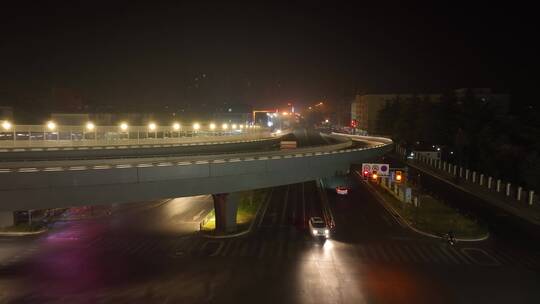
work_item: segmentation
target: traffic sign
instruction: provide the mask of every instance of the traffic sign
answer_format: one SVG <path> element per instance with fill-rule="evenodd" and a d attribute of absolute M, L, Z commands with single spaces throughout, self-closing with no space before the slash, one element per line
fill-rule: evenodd
<path fill-rule="evenodd" d="M 390 171 L 390 167 L 389 164 L 371 163 L 363 163 L 362 166 L 362 171 L 365 172 L 371 172 L 376 171 L 378 176 L 388 176 Z"/>

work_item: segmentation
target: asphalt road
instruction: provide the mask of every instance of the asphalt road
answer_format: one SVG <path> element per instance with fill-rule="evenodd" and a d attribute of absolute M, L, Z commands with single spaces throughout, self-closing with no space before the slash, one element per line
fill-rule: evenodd
<path fill-rule="evenodd" d="M 312 239 L 304 228 L 307 217 L 320 215 L 321 205 L 314 182 L 274 188 L 266 206 L 258 219 L 250 236 L 230 239 L 209 239 L 197 234 L 197 223 L 212 206 L 209 197 L 187 198 L 143 205 L 132 205 L 100 218 L 58 223 L 44 236 L 23 238 L 0 238 L 0 303 L 294 303 L 538 303 L 540 298 L 540 258 L 538 252 L 531 252 L 494 240 L 460 243 L 455 246 L 421 236 L 400 225 L 360 183 L 346 196 L 338 196 L 332 191 L 326 192 L 337 223 L 332 238 L 323 244 Z"/>

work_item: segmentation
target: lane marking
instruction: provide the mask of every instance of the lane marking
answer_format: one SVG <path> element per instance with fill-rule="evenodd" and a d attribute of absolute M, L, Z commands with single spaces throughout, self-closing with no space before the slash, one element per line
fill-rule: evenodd
<path fill-rule="evenodd" d="M 46 167 L 48 168 L 44 168 L 43 171 L 48 172 L 64 171 L 63 170 L 63 168 L 61 167 Z"/>
<path fill-rule="evenodd" d="M 474 248 L 469 247 L 465 248 L 462 248 L 460 251 L 472 261 L 478 265 L 485 266 L 501 266 L 502 264 L 494 257 L 485 251 L 479 248 Z M 473 254 L 474 252 L 479 253 L 484 256 L 488 258 L 490 260 L 487 262 L 481 261 L 474 257 Z"/>
<path fill-rule="evenodd" d="M 443 254 L 445 256 L 450 258 L 454 264 L 460 264 L 460 262 L 449 252 L 445 246 L 440 246 L 439 249 Z"/>
<path fill-rule="evenodd" d="M 448 247 L 448 250 L 451 252 L 466 264 L 469 265 L 471 265 L 471 262 L 461 254 L 453 247 Z"/>
<path fill-rule="evenodd" d="M 130 164 L 122 164 L 120 165 L 116 165 L 115 167 L 120 169 L 125 168 L 129 168 L 134 167 Z"/>
<path fill-rule="evenodd" d="M 420 261 L 417 258 L 417 257 L 408 246 L 404 245 L 401 246 L 401 247 L 404 252 L 411 258 L 414 263 L 418 263 Z"/>
<path fill-rule="evenodd" d="M 112 167 L 108 165 L 97 165 L 92 167 L 94 168 L 92 169 L 99 170 L 105 169 L 109 169 Z"/>
<path fill-rule="evenodd" d="M 287 185 L 287 186 L 284 198 L 284 205 L 281 217 L 280 224 L 283 225 L 285 224 L 286 210 L 287 212 L 288 198 L 290 189 L 290 185 Z"/>
<path fill-rule="evenodd" d="M 69 167 L 68 170 L 71 171 L 75 171 L 86 170 L 88 169 L 87 166 L 71 166 L 73 167 Z"/>

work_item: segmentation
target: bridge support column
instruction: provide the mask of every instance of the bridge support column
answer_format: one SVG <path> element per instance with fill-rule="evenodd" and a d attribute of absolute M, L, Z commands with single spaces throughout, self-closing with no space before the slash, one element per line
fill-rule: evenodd
<path fill-rule="evenodd" d="M 0 228 L 2 228 L 12 226 L 14 225 L 14 213 L 10 211 L 4 212 L 5 211 L 1 211 L 0 214 Z"/>
<path fill-rule="evenodd" d="M 220 193 L 218 194 L 213 194 L 214 205 L 216 225 L 216 231 L 221 232 L 231 232 L 236 230 L 236 218 L 237 214 L 239 194 L 235 193 Z"/>

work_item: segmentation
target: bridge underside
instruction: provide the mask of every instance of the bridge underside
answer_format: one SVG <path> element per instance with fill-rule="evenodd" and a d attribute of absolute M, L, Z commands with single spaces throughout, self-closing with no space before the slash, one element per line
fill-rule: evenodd
<path fill-rule="evenodd" d="M 93 205 L 145 201 L 166 198 L 218 193 L 227 193 L 296 183 L 347 172 L 351 163 L 357 163 L 371 160 L 386 153 L 392 147 L 389 145 L 378 148 L 318 155 L 281 157 L 277 159 L 254 159 L 221 163 L 211 162 L 181 166 L 114 169 L 59 172 L 41 172 L 0 174 L 0 195 L 2 199 L 0 210 L 6 211 L 68 207 L 82 205 Z"/>

